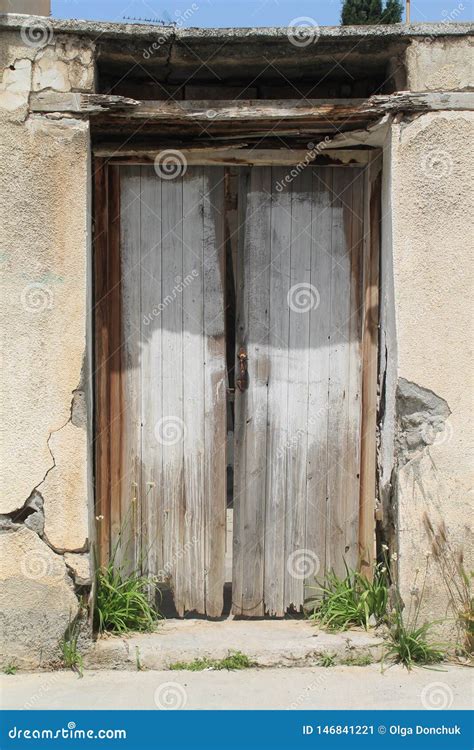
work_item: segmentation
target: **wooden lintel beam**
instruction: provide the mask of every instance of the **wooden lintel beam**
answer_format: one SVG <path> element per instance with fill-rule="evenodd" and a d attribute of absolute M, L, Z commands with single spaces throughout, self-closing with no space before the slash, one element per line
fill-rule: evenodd
<path fill-rule="evenodd" d="M 474 110 L 474 91 L 462 92 L 399 92 L 394 94 L 373 96 L 367 99 L 285 100 L 250 100 L 160 101 L 140 101 L 116 95 L 49 92 L 39 92 L 32 95 L 30 103 L 31 110 L 37 112 L 63 112 L 93 114 L 107 113 L 108 118 L 123 117 L 125 111 L 128 118 L 172 123 L 187 122 L 228 122 L 295 121 L 308 120 L 325 122 L 366 118 L 377 118 L 388 113 L 403 112 L 419 112 L 449 110 Z"/>
<path fill-rule="evenodd" d="M 196 121 L 209 123 L 220 122 L 244 121 L 249 122 L 291 120 L 295 121 L 304 120 L 318 121 L 349 120 L 356 118 L 377 118 L 385 114 L 403 111 L 410 112 L 474 109 L 474 93 L 469 92 L 425 93 L 400 92 L 392 95 L 371 97 L 367 99 L 297 100 L 233 100 L 181 101 L 145 101 L 130 109 L 127 115 L 131 118 L 157 121 L 182 122 Z"/>
<path fill-rule="evenodd" d="M 72 92 L 66 93 L 47 91 L 33 93 L 30 98 L 30 111 L 39 113 L 58 112 L 76 114 L 86 114 L 90 115 L 108 112 L 115 110 L 122 112 L 138 105 L 140 101 L 125 97 L 116 95 L 73 93 Z"/>
<path fill-rule="evenodd" d="M 344 149 L 284 149 L 220 148 L 193 148 L 189 149 L 180 149 L 180 154 L 188 166 L 199 165 L 242 165 L 265 166 L 271 165 L 294 166 L 315 163 L 321 160 L 343 166 L 359 166 L 368 164 L 370 150 Z M 123 147 L 103 144 L 94 147 L 94 156 L 107 158 L 110 163 L 133 163 L 154 164 L 155 158 L 159 158 L 160 150 L 151 150 L 148 146 L 139 147 L 127 146 Z"/>

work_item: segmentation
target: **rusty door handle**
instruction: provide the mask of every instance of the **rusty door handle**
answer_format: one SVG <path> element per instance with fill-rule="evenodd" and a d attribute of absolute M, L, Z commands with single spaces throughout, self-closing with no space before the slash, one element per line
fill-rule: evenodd
<path fill-rule="evenodd" d="M 239 375 L 236 381 L 237 387 L 241 392 L 245 391 L 248 387 L 249 383 L 248 368 L 248 357 L 247 353 L 243 347 L 240 347 L 238 355 L 238 361 Z"/>

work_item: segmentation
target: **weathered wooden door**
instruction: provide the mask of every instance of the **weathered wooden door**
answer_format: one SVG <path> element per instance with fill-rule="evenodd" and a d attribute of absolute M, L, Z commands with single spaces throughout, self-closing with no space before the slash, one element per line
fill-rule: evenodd
<path fill-rule="evenodd" d="M 288 182 L 288 167 L 253 167 L 242 176 L 240 190 L 240 234 L 237 317 L 237 369 L 241 374 L 236 393 L 236 482 L 234 504 L 233 612 L 249 616 L 282 615 L 291 607 L 299 609 L 305 598 L 305 585 L 314 585 L 314 575 L 328 569 L 343 570 L 344 561 L 355 567 L 358 558 L 361 422 L 362 255 L 364 224 L 364 176 L 360 167 L 309 167 Z"/>
<path fill-rule="evenodd" d="M 185 174 L 160 177 L 151 166 L 124 166 L 119 169 L 120 191 L 121 337 L 122 407 L 120 416 L 122 443 L 115 459 L 117 482 L 112 491 L 112 543 L 120 537 L 119 554 L 126 565 L 132 560 L 146 575 L 154 575 L 171 586 L 179 615 L 188 610 L 217 617 L 222 611 L 224 577 L 226 482 L 226 378 L 223 287 L 224 260 L 223 168 L 190 167 Z"/>

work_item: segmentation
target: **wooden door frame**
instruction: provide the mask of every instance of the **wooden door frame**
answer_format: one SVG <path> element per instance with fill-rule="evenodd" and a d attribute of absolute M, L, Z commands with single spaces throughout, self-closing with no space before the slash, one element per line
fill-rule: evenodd
<path fill-rule="evenodd" d="M 121 360 L 120 202 L 119 166 L 124 164 L 151 165 L 160 150 L 114 154 L 111 148 L 108 155 L 100 147 L 93 159 L 93 251 L 94 421 L 95 513 L 97 520 L 98 562 L 103 565 L 110 559 L 111 524 L 120 516 L 120 509 L 113 507 L 113 488 L 119 480 L 124 400 Z M 181 150 L 188 165 L 256 166 L 260 165 L 313 166 L 365 167 L 365 195 L 362 287 L 363 297 L 361 354 L 362 358 L 362 391 L 359 544 L 361 570 L 370 577 L 375 557 L 376 458 L 379 302 L 379 274 L 381 239 L 381 183 L 382 149 L 328 149 L 308 162 L 308 152 L 298 149 L 265 150 L 221 148 L 212 150 L 195 148 Z"/>

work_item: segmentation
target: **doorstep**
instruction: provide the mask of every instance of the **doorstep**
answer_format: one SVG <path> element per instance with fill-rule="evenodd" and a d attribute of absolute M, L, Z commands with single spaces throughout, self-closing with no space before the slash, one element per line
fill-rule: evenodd
<path fill-rule="evenodd" d="M 332 654 L 334 664 L 345 664 L 368 656 L 373 661 L 381 661 L 383 640 L 372 632 L 356 629 L 339 633 L 328 633 L 317 628 L 305 620 L 237 620 L 211 621 L 196 619 L 168 619 L 154 633 L 125 636 L 106 636 L 99 638 L 84 657 L 84 666 L 88 669 L 110 669 L 133 670 L 138 668 L 157 670 L 168 669 L 174 662 L 190 662 L 199 658 L 223 659 L 231 651 L 240 651 L 245 654 L 260 667 L 300 667 L 317 665 L 322 655 Z"/>

